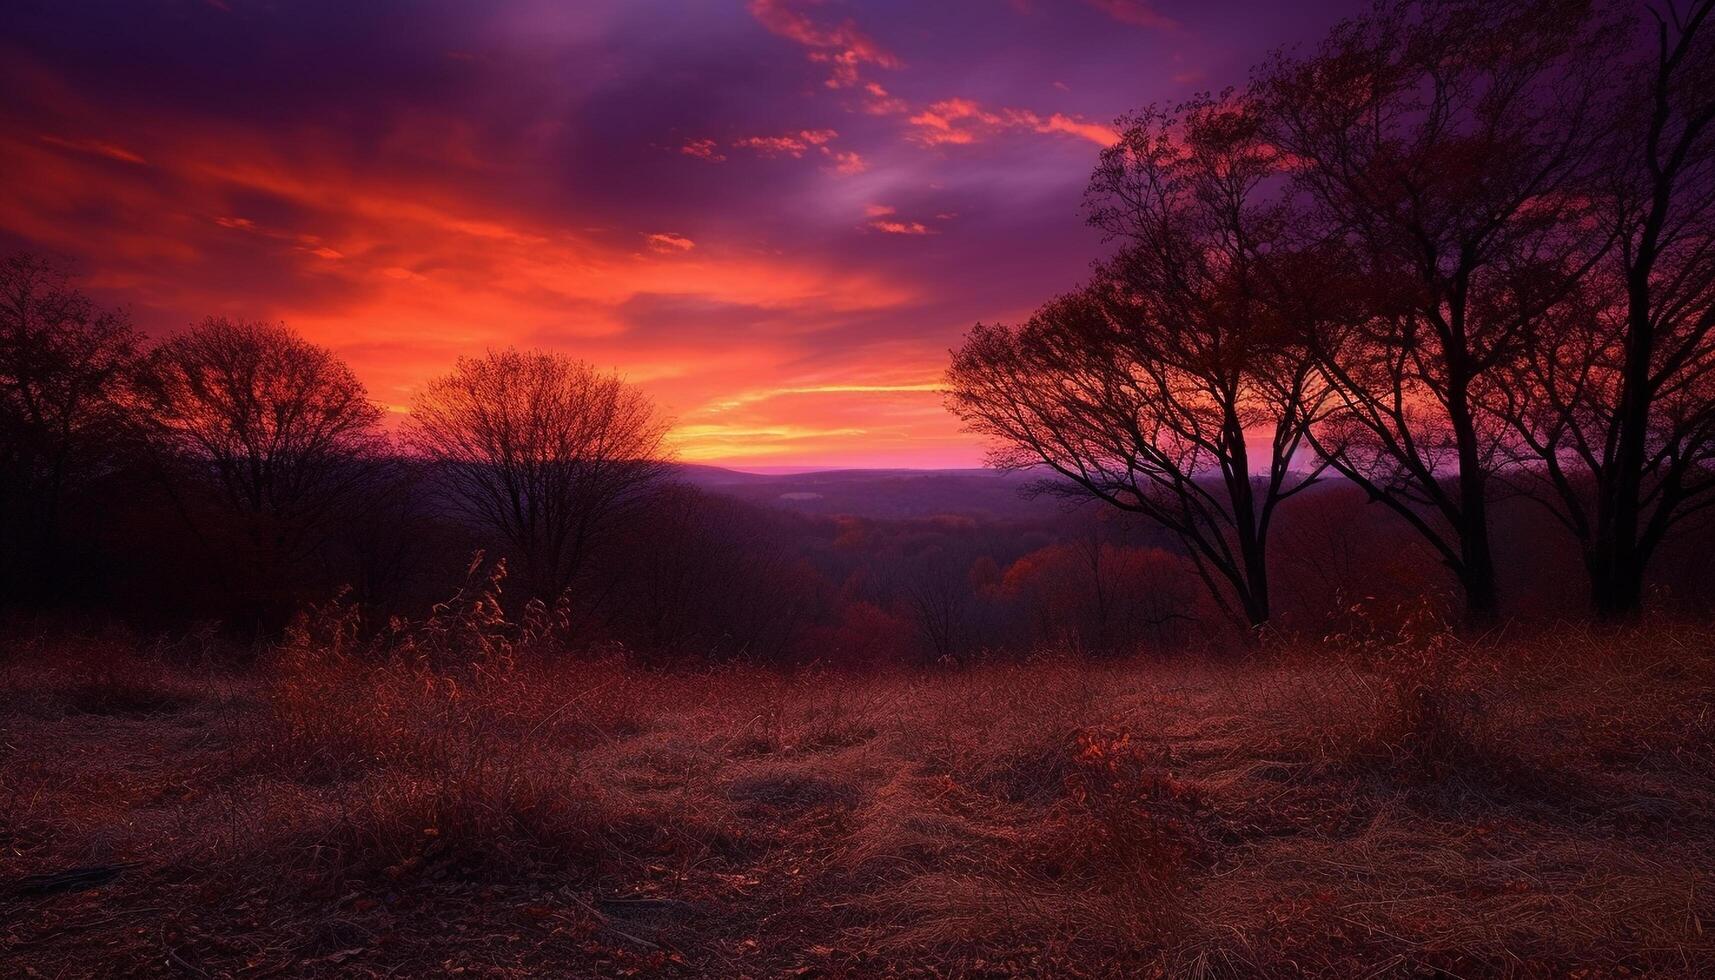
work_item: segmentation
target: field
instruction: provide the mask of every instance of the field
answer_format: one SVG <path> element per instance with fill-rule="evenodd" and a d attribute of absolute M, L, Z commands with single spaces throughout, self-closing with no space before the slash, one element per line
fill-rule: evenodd
<path fill-rule="evenodd" d="M 1098 663 L 1058 659 L 857 675 L 741 667 L 663 671 L 518 647 L 488 648 L 475 667 L 436 669 L 426 647 L 381 658 L 308 633 L 242 667 L 194 641 L 142 646 L 121 638 L 16 638 L 0 664 L 0 960 L 7 976 L 728 975 L 1492 976 L 1690 976 L 1715 971 L 1715 633 L 1660 624 L 1620 634 L 1579 631 L 1466 645 L 1446 637 L 1267 644 L 1238 656 Z"/>

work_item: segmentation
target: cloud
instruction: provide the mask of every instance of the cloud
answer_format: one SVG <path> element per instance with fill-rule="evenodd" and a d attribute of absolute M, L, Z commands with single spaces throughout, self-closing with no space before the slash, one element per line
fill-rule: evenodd
<path fill-rule="evenodd" d="M 921 222 L 911 221 L 904 221 L 876 218 L 867 223 L 872 229 L 890 234 L 913 236 L 931 235 L 938 233 Z"/>
<path fill-rule="evenodd" d="M 868 169 L 868 163 L 857 151 L 838 151 L 833 153 L 834 165 L 831 170 L 835 173 L 844 177 L 861 173 Z"/>
<path fill-rule="evenodd" d="M 861 110 L 872 115 L 911 114 L 911 103 L 894 95 L 877 81 L 862 77 L 861 67 L 872 64 L 884 68 L 902 68 L 902 62 L 863 33 L 849 20 L 832 27 L 822 26 L 801 10 L 795 0 L 751 0 L 749 12 L 770 31 L 811 49 L 809 59 L 834 66 L 826 85 L 835 89 L 854 89 L 865 95 Z M 1107 147 L 1119 138 L 1110 127 L 1058 112 L 1044 117 L 1030 110 L 1011 108 L 989 110 L 970 100 L 955 98 L 935 102 L 910 117 L 911 138 L 925 145 L 968 144 L 1005 130 L 1026 130 L 1039 133 L 1072 135 Z M 1173 21 L 1158 14 L 1141 0 L 1089 0 L 1092 4 L 1122 22 L 1162 28 L 1175 26 Z M 786 152 L 797 157 L 807 150 L 800 139 L 789 137 L 749 137 L 731 144 L 772 155 Z M 839 174 L 856 173 L 866 168 L 854 157 L 834 169 Z"/>
<path fill-rule="evenodd" d="M 718 144 L 715 140 L 707 138 L 689 140 L 679 148 L 679 153 L 712 162 L 721 162 L 727 159 L 718 149 Z"/>
<path fill-rule="evenodd" d="M 150 167 L 117 167 L 102 154 L 68 153 L 31 132 L 0 131 L 0 155 L 9 161 L 9 179 L 0 190 L 0 226 L 36 247 L 85 257 L 92 287 L 124 301 L 149 329 L 166 329 L 216 312 L 280 321 L 347 358 L 379 403 L 403 406 L 422 382 L 446 370 L 456 356 L 491 345 L 548 344 L 621 369 L 650 390 L 669 412 L 780 374 L 818 351 L 817 331 L 871 317 L 890 317 L 920 301 L 918 288 L 889 270 L 856 267 L 838 257 L 697 240 L 676 229 L 591 229 L 568 215 L 493 196 L 491 185 L 349 159 L 327 147 L 312 153 L 307 132 L 186 121 L 164 113 L 151 117 Z M 685 303 L 746 309 L 717 344 L 679 332 L 636 337 L 626 311 L 639 296 L 682 297 Z M 824 433 L 816 451 L 834 454 L 853 413 L 809 423 Z M 741 438 L 697 440 L 687 442 L 705 457 L 748 453 Z M 860 358 L 847 351 L 842 361 L 856 371 Z M 912 446 L 908 433 L 888 445 Z"/>
<path fill-rule="evenodd" d="M 1015 108 L 987 109 L 972 99 L 952 98 L 933 103 L 907 121 L 914 128 L 909 137 L 923 145 L 970 144 L 1002 132 L 1023 130 L 1039 133 L 1073 135 L 1105 147 L 1117 141 L 1120 135 L 1110 127 L 1058 112 L 1045 117 L 1029 110 Z"/>
<path fill-rule="evenodd" d="M 45 6 L 0 42 L 0 79 L 9 94 L 0 124 L 0 237 L 75 256 L 101 302 L 129 307 L 144 330 L 162 334 L 211 313 L 282 321 L 346 356 L 380 403 L 398 405 L 457 356 L 494 345 L 548 346 L 620 370 L 658 398 L 666 415 L 731 431 L 688 430 L 703 458 L 840 461 L 977 459 L 935 392 L 885 389 L 935 375 L 967 323 L 1018 317 L 1084 269 L 1092 243 L 1068 210 L 1087 174 L 1085 147 L 1106 136 L 1093 110 L 1126 103 L 1185 64 L 1137 58 L 1140 33 L 1075 2 L 1076 17 L 1023 19 L 839 0 L 672 4 L 673 30 L 662 30 L 655 0 L 596 0 L 572 5 L 234 5 L 240 18 L 205 16 L 187 33 L 176 5 Z M 717 417 L 686 417 L 697 406 L 751 389 L 875 385 L 879 390 L 783 394 Z M 208 61 L 210 43 L 250 52 L 242 66 Z M 1040 53 L 996 72 L 995 51 Z M 1057 77 L 1072 83 L 1079 101 L 1048 86 Z M 327 35 L 353 41 L 328 53 Z"/>
<path fill-rule="evenodd" d="M 324 244 L 322 236 L 304 231 L 294 231 L 280 228 L 264 226 L 249 218 L 225 215 L 212 218 L 215 225 L 262 239 L 285 243 L 306 253 L 328 260 L 345 259 L 345 253 Z"/>
<path fill-rule="evenodd" d="M 789 155 L 797 159 L 811 149 L 821 147 L 827 152 L 825 145 L 839 135 L 837 131 L 830 129 L 802 130 L 796 133 L 774 136 L 757 136 L 740 138 L 732 142 L 732 147 L 752 150 L 763 156 Z"/>
<path fill-rule="evenodd" d="M 1173 30 L 1179 27 L 1178 22 L 1156 11 L 1151 4 L 1141 0 L 1086 0 L 1088 5 L 1104 13 L 1116 21 L 1135 26 L 1159 30 Z"/>
<path fill-rule="evenodd" d="M 834 129 L 806 129 L 781 135 L 741 137 L 730 142 L 729 147 L 736 150 L 747 150 L 765 158 L 787 156 L 795 159 L 802 158 L 806 153 L 817 152 L 830 161 L 831 165 L 825 169 L 839 176 L 849 176 L 861 173 L 868 169 L 868 163 L 860 153 L 854 150 L 836 150 L 830 145 L 840 134 Z M 701 141 L 708 144 L 707 152 L 713 153 L 713 140 Z M 725 160 L 724 155 L 703 158 Z M 705 155 L 700 152 L 692 155 Z"/>
<path fill-rule="evenodd" d="M 865 206 L 866 226 L 870 229 L 888 234 L 914 236 L 939 234 L 937 230 L 920 221 L 896 218 L 897 208 L 885 204 L 873 203 Z M 936 216 L 938 220 L 945 220 L 955 216 L 951 214 L 941 214 Z"/>
<path fill-rule="evenodd" d="M 873 367 L 851 366 L 840 376 L 803 377 L 784 384 L 749 389 L 714 399 L 684 414 L 670 438 L 685 459 L 780 458 L 843 460 L 864 459 L 865 447 L 878 447 L 879 451 L 864 461 L 869 465 L 932 465 L 962 438 L 941 406 L 943 385 L 917 374 L 899 375 L 876 371 Z"/>
<path fill-rule="evenodd" d="M 40 139 L 45 143 L 62 148 L 101 156 L 122 162 L 139 165 L 146 165 L 147 161 L 141 156 L 121 146 L 112 143 L 94 139 L 78 140 L 68 139 L 48 134 L 41 134 Z"/>
<path fill-rule="evenodd" d="M 1028 122 L 1037 132 L 1048 133 L 1062 133 L 1079 137 L 1105 147 L 1118 141 L 1119 135 L 1112 127 L 1078 119 L 1059 113 L 1055 113 L 1045 120 L 1033 118 Z"/>
<path fill-rule="evenodd" d="M 939 392 L 944 390 L 944 384 L 933 382 L 898 384 L 868 383 L 837 383 L 782 387 L 752 390 L 712 402 L 698 411 L 713 413 L 723 412 L 740 407 L 787 396 L 829 394 L 860 394 L 914 392 Z"/>
<path fill-rule="evenodd" d="M 674 233 L 655 233 L 647 236 L 646 241 L 649 247 L 656 252 L 668 253 L 689 251 L 695 248 L 695 242 L 690 238 Z"/>
<path fill-rule="evenodd" d="M 809 60 L 829 65 L 830 74 L 825 83 L 829 88 L 839 89 L 860 87 L 864 81 L 861 77 L 862 66 L 869 65 L 891 69 L 901 67 L 901 61 L 859 30 L 852 20 L 830 27 L 821 26 L 800 10 L 792 0 L 750 0 L 750 13 L 769 31 L 810 49 Z"/>
<path fill-rule="evenodd" d="M 836 447 L 850 443 L 869 434 L 868 429 L 855 427 L 817 427 L 786 423 L 758 424 L 680 423 L 668 434 L 667 442 L 679 459 L 690 462 L 727 460 L 737 456 L 748 458 L 774 457 L 799 453 L 808 445 L 825 450 L 829 443 Z"/>
<path fill-rule="evenodd" d="M 905 100 L 895 97 L 883 86 L 878 83 L 871 81 L 865 83 L 862 88 L 867 97 L 862 107 L 865 112 L 874 115 L 885 115 L 900 114 L 909 111 L 909 105 Z"/>
<path fill-rule="evenodd" d="M 741 455 L 749 457 L 774 457 L 818 451 L 836 456 L 855 440 L 891 439 L 906 442 L 906 426 L 900 425 L 901 412 L 895 404 L 901 395 L 914 402 L 939 394 L 945 386 L 934 382 L 839 381 L 798 384 L 752 389 L 712 400 L 683 417 L 668 438 L 684 460 L 709 460 Z M 789 409 L 768 404 L 784 400 L 792 403 Z"/>

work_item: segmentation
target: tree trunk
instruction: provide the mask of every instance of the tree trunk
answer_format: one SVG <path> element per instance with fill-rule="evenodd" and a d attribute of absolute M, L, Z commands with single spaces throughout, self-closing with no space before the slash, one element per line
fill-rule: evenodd
<path fill-rule="evenodd" d="M 1592 566 L 1603 574 L 1593 582 L 1593 608 L 1599 618 L 1610 621 L 1633 619 L 1641 613 L 1643 560 L 1639 539 L 1642 482 L 1651 406 L 1650 376 L 1654 350 L 1654 329 L 1649 314 L 1650 292 L 1647 274 L 1635 270 L 1629 277 L 1628 325 L 1620 402 L 1617 409 L 1619 434 L 1608 486 L 1598 488 L 1607 511 L 1595 545 L 1598 552 Z"/>
<path fill-rule="evenodd" d="M 1465 626 L 1474 629 L 1482 629 L 1495 625 L 1500 618 L 1500 602 L 1489 533 L 1487 477 L 1479 451 L 1479 441 L 1468 397 L 1468 380 L 1462 373 L 1463 367 L 1456 364 L 1452 370 L 1453 378 L 1449 386 L 1449 413 L 1457 445 L 1459 462 L 1457 527 L 1460 549 L 1458 574 L 1465 598 Z"/>
<path fill-rule="evenodd" d="M 1242 598 L 1245 615 L 1252 632 L 1267 624 L 1270 618 L 1270 602 L 1265 553 L 1259 544 L 1251 553 L 1246 554 L 1248 588 Z"/>
<path fill-rule="evenodd" d="M 1496 624 L 1500 617 L 1500 604 L 1497 580 L 1486 533 L 1472 534 L 1462 535 L 1463 567 L 1460 578 L 1465 595 L 1465 624 L 1468 628 L 1485 629 Z"/>
<path fill-rule="evenodd" d="M 1641 616 L 1642 602 L 1643 562 L 1634 555 L 1618 555 L 1612 541 L 1603 541 L 1592 547 L 1586 558 L 1590 579 L 1590 598 L 1592 612 L 1599 621 L 1610 623 L 1622 623 L 1634 621 Z"/>

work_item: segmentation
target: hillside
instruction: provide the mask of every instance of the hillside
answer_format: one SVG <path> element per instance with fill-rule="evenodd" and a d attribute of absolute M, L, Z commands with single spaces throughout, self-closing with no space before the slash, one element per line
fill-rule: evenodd
<path fill-rule="evenodd" d="M 834 470 L 789 474 L 756 474 L 714 467 L 689 465 L 676 468 L 679 479 L 699 488 L 756 503 L 822 516 L 847 515 L 879 519 L 916 519 L 948 514 L 997 521 L 1043 520 L 1064 513 L 1070 504 L 1058 498 L 1028 496 L 1026 487 L 1041 478 L 1035 474 L 1004 473 L 988 469 L 919 470 L 902 469 L 868 469 Z"/>
<path fill-rule="evenodd" d="M 1068 660 L 856 675 L 727 668 L 666 674 L 512 645 L 490 648 L 481 671 L 338 653 L 304 633 L 253 669 L 209 671 L 206 645 L 134 649 L 113 638 L 20 641 L 0 675 L 0 958 L 16 976 L 729 975 L 1698 976 L 1715 963 L 1715 685 L 1708 632 L 1661 627 L 1613 637 L 1574 632 L 1469 648 L 1439 636 L 1395 644 L 1267 649 L 1245 660 L 1096 663 Z M 418 656 L 452 652 L 425 633 Z"/>

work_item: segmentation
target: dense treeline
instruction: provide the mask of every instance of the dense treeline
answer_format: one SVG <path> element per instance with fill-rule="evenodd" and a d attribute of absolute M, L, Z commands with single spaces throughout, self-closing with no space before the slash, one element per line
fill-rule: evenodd
<path fill-rule="evenodd" d="M 1274 619 L 1271 546 L 1277 509 L 1324 474 L 1338 475 L 1394 515 L 1456 578 L 1469 624 L 1495 624 L 1511 589 L 1497 562 L 1497 500 L 1513 494 L 1537 501 L 1577 544 L 1594 613 L 1607 619 L 1637 616 L 1658 550 L 1715 504 L 1715 37 L 1708 0 L 1649 8 L 1571 0 L 1385 2 L 1338 28 L 1313 53 L 1279 55 L 1257 69 L 1248 87 L 1135 114 L 1097 167 L 1088 193 L 1089 220 L 1119 246 L 1082 289 L 1046 305 L 1023 326 L 979 326 L 956 354 L 949 378 L 952 408 L 994 441 L 999 465 L 1051 467 L 1064 489 L 1149 518 L 1179 539 L 1216 601 L 1253 628 Z"/>
<path fill-rule="evenodd" d="M 1647 595 L 1681 610 L 1707 609 L 1715 474 L 1715 55 L 1708 0 L 1646 16 L 1578 0 L 1393 2 L 1339 28 L 1313 53 L 1270 60 L 1244 89 L 1138 112 L 1100 160 L 1089 189 L 1090 218 L 1117 246 L 1085 285 L 1016 327 L 979 325 L 953 357 L 949 405 L 994 444 L 997 464 L 1046 473 L 1041 490 L 1096 505 L 1045 512 L 1041 520 L 812 518 L 701 492 L 677 480 L 662 447 L 668 424 L 622 379 L 556 353 L 507 350 L 464 359 L 424 387 L 395 434 L 345 363 L 281 325 L 213 318 L 154 344 L 84 294 L 61 263 L 23 252 L 0 261 L 0 598 L 7 607 L 92 609 L 152 627 L 211 620 L 254 635 L 275 632 L 303 605 L 345 592 L 373 628 L 490 580 L 504 561 L 504 603 L 540 602 L 581 643 L 622 643 L 654 656 L 869 662 L 1056 647 L 1103 653 L 1179 647 L 1233 629 L 1329 631 L 1412 604 L 1460 605 L 1473 626 L 1515 617 L 1637 616 Z"/>
<path fill-rule="evenodd" d="M 212 319 L 151 346 L 117 312 L 98 309 L 59 266 L 34 256 L 14 255 L 0 265 L 4 345 L 0 350 L 0 491 L 4 605 L 119 618 L 144 628 L 181 628 L 207 620 L 244 635 L 272 634 L 303 606 L 343 594 L 377 630 L 392 616 L 420 617 L 458 591 L 481 589 L 503 559 L 502 602 L 513 616 L 532 598 L 555 610 L 572 645 L 622 644 L 648 658 L 884 663 L 1056 648 L 1101 655 L 1172 649 L 1220 638 L 1231 626 L 1174 528 L 1114 509 L 1045 504 L 1033 518 L 951 513 L 915 519 L 812 516 L 695 489 L 661 459 L 662 424 L 644 398 L 617 379 L 556 355 L 504 351 L 466 360 L 424 390 L 395 440 L 348 367 L 281 326 Z M 1429 546 L 1346 481 L 1323 480 L 1281 504 L 1272 562 L 1274 627 L 1323 634 L 1449 599 L 1456 582 Z M 1580 563 L 1576 543 L 1527 497 L 1498 501 L 1495 551 L 1518 616 L 1556 618 L 1580 614 L 1580 598 L 1565 587 Z M 1678 535 L 1654 570 L 1658 593 L 1682 613 L 1709 605 L 1708 533 Z"/>

